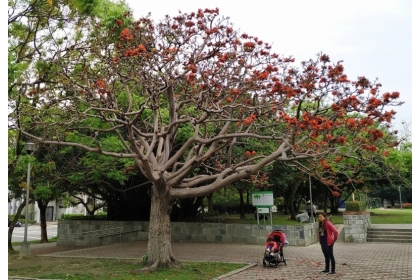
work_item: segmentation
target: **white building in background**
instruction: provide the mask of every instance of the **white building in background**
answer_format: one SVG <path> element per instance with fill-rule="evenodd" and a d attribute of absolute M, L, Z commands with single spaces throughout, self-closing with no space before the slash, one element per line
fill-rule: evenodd
<path fill-rule="evenodd" d="M 82 205 L 78 205 L 75 207 L 64 207 L 61 200 L 53 200 L 48 203 L 46 210 L 46 221 L 56 221 L 56 219 L 61 217 L 64 214 L 81 214 L 86 215 L 86 208 Z M 34 220 L 38 223 L 40 223 L 40 211 L 36 201 L 35 204 L 29 204 L 29 220 Z M 8 204 L 8 215 L 12 215 L 16 214 L 17 210 L 21 203 L 22 203 L 23 199 L 19 198 L 20 199 L 12 199 Z M 22 214 L 25 213 L 23 208 Z M 84 198 L 87 199 L 87 197 Z"/>

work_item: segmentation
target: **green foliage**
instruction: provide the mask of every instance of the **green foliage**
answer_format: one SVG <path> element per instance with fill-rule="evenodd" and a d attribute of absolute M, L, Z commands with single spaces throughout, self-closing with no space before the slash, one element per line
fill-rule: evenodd
<path fill-rule="evenodd" d="M 234 188 L 226 187 L 222 189 L 213 193 L 213 204 L 221 204 L 233 202 L 238 202 L 239 200 L 239 193 Z"/>
<path fill-rule="evenodd" d="M 105 215 L 97 215 L 91 216 L 89 215 L 85 216 L 82 214 L 63 214 L 61 218 L 63 219 L 61 220 L 106 220 L 107 218 L 107 216 Z"/>
<path fill-rule="evenodd" d="M 49 184 L 37 184 L 36 188 L 33 193 L 37 198 L 46 199 L 47 199 L 53 196 L 54 195 L 54 191 L 50 186 Z"/>
<path fill-rule="evenodd" d="M 25 215 L 24 214 L 20 214 L 19 218 L 17 219 L 22 220 L 26 219 L 25 218 Z M 8 215 L 9 219 L 12 220 L 16 217 L 15 216 L 14 214 L 10 214 L 12 215 Z"/>
<path fill-rule="evenodd" d="M 20 221 L 23 226 L 25 223 L 25 215 L 23 214 L 21 214 L 18 219 L 19 223 Z M 8 216 L 10 220 L 10 221 L 14 221 L 13 220 L 15 217 L 15 215 L 13 214 L 9 215 Z M 28 219 L 28 224 L 35 224 L 36 222 L 37 221 Z"/>
<path fill-rule="evenodd" d="M 362 201 L 359 201 L 355 200 L 353 201 L 346 201 L 346 211 L 366 211 L 366 202 Z"/>
<path fill-rule="evenodd" d="M 142 263 L 143 265 L 147 264 L 148 260 L 148 254 L 144 254 L 142 257 Z"/>

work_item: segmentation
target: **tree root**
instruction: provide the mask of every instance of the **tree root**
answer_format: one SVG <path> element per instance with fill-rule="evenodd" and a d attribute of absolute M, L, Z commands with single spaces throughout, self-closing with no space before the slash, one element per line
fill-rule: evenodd
<path fill-rule="evenodd" d="M 183 267 L 182 263 L 177 260 L 172 256 L 170 258 L 171 260 L 166 262 L 162 262 L 156 261 L 152 263 L 148 263 L 145 267 L 137 269 L 131 271 L 132 274 L 145 274 L 157 271 L 161 268 L 172 269 Z"/>

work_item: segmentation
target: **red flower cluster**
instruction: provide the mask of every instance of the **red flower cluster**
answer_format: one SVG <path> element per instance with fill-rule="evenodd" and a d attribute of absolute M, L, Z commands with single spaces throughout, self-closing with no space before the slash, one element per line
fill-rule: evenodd
<path fill-rule="evenodd" d="M 333 196 L 338 197 L 340 196 L 340 193 L 336 191 L 333 191 L 332 194 Z"/>
<path fill-rule="evenodd" d="M 105 88 L 105 84 L 102 80 L 98 80 L 96 83 L 96 86 L 101 89 Z"/>
<path fill-rule="evenodd" d="M 125 53 L 125 56 L 128 57 L 140 55 L 142 53 L 146 51 L 146 48 L 141 44 L 136 48 L 132 49 L 128 49 Z"/>
<path fill-rule="evenodd" d="M 244 46 L 244 51 L 247 52 L 251 52 L 253 51 L 255 47 L 255 43 L 251 42 L 245 42 L 243 46 Z"/>
<path fill-rule="evenodd" d="M 371 131 L 371 140 L 375 141 L 383 137 L 384 135 L 382 131 L 375 129 Z"/>
<path fill-rule="evenodd" d="M 121 33 L 119 37 L 121 41 L 122 40 L 127 41 L 129 40 L 132 40 L 133 38 L 133 36 L 128 28 L 124 28 Z"/>
<path fill-rule="evenodd" d="M 255 114 L 251 114 L 249 117 L 245 118 L 244 122 L 243 123 L 244 125 L 248 125 L 252 124 L 255 119 L 256 121 L 256 116 Z"/>
<path fill-rule="evenodd" d="M 250 152 L 251 151 L 246 151 L 245 154 L 245 156 L 252 156 L 250 155 L 255 156 L 258 154 L 254 151 Z"/>
<path fill-rule="evenodd" d="M 320 61 L 325 62 L 330 62 L 330 60 L 329 56 L 324 54 L 325 55 L 320 56 Z"/>
<path fill-rule="evenodd" d="M 239 89 L 234 89 L 230 91 L 230 94 L 237 95 L 240 93 Z"/>
<path fill-rule="evenodd" d="M 361 145 L 362 148 L 368 151 L 375 152 L 377 151 L 377 147 L 374 145 Z"/>

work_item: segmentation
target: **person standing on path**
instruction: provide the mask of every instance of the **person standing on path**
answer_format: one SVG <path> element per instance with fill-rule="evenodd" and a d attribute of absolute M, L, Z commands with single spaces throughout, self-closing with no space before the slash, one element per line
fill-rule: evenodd
<path fill-rule="evenodd" d="M 335 274 L 335 260 L 333 252 L 333 248 L 334 244 L 338 238 L 338 232 L 333 224 L 329 221 L 326 213 L 323 212 L 318 215 L 319 225 L 319 231 L 318 236 L 320 245 L 325 258 L 325 268 L 322 272 L 331 274 Z M 329 270 L 330 266 L 331 262 L 331 271 Z"/>
<path fill-rule="evenodd" d="M 384 199 L 383 204 L 384 209 L 386 210 L 387 208 L 387 201 L 388 200 Z"/>

